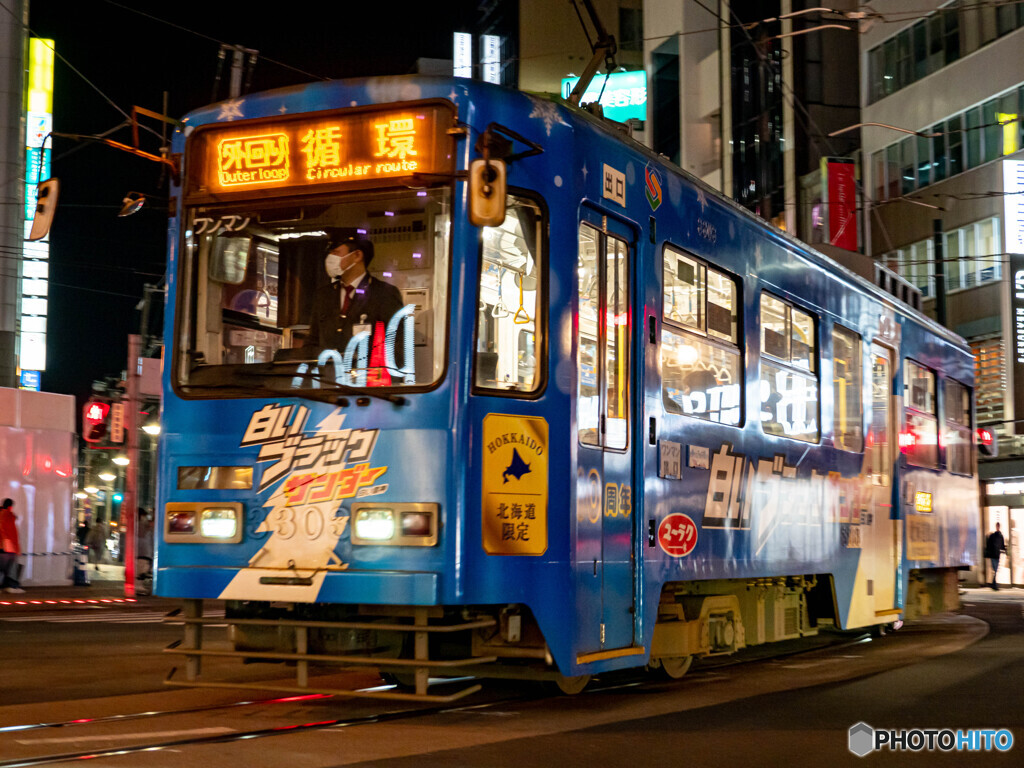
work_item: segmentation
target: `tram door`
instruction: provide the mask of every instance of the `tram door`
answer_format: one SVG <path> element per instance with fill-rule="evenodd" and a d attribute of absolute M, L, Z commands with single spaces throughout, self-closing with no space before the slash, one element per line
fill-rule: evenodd
<path fill-rule="evenodd" d="M 578 385 L 576 409 L 577 443 L 577 546 L 578 622 L 584 654 L 630 647 L 634 640 L 633 544 L 634 540 L 632 432 L 631 404 L 635 394 L 630 390 L 633 371 L 631 327 L 631 234 L 624 226 L 592 212 L 584 214 L 578 233 L 578 324 L 576 341 Z"/>
<path fill-rule="evenodd" d="M 877 618 L 895 614 L 897 573 L 899 562 L 899 522 L 894 498 L 892 469 L 895 461 L 895 432 L 893 425 L 896 412 L 893 399 L 893 354 L 891 350 L 873 343 L 871 349 L 871 368 L 872 406 L 868 445 L 873 497 L 871 525 L 867 526 L 866 540 L 862 541 L 862 549 L 868 554 L 870 564 L 867 576 L 871 581 L 869 593 Z"/>

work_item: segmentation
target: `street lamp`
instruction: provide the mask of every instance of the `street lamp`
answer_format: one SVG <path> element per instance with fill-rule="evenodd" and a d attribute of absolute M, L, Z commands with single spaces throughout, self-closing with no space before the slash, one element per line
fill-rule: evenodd
<path fill-rule="evenodd" d="M 116 479 L 116 475 L 108 471 L 103 472 L 99 473 L 98 478 L 108 483 L 112 482 Z"/>
<path fill-rule="evenodd" d="M 941 132 L 926 132 L 916 131 L 883 123 L 873 122 L 859 123 L 836 130 L 828 134 L 829 137 L 834 137 L 857 129 L 863 127 L 880 127 L 924 138 L 935 138 L 944 134 Z"/>
<path fill-rule="evenodd" d="M 117 455 L 110 460 L 115 464 L 122 467 L 126 466 L 130 463 L 130 459 L 126 455 L 122 454 Z"/>
<path fill-rule="evenodd" d="M 158 421 L 152 421 L 142 425 L 142 430 L 148 435 L 155 437 L 161 433 L 161 427 Z"/>
<path fill-rule="evenodd" d="M 95 486 L 90 485 L 85 487 L 83 489 L 86 494 L 93 495 L 98 494 L 99 488 Z"/>

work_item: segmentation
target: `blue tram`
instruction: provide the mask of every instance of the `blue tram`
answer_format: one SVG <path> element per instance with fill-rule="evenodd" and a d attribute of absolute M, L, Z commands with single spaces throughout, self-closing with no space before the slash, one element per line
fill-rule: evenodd
<path fill-rule="evenodd" d="M 618 126 L 561 101 L 466 80 L 402 77 L 322 83 L 245 96 L 188 114 L 173 142 L 183 169 L 168 239 L 170 269 L 155 593 L 184 599 L 189 684 L 200 684 L 201 660 L 212 654 L 295 662 L 304 689 L 310 664 L 375 664 L 422 697 L 431 678 L 465 673 L 550 679 L 567 691 L 579 690 L 594 673 L 645 665 L 677 677 L 697 658 L 815 633 L 822 627 L 882 627 L 957 604 L 957 570 L 973 563 L 978 515 L 972 421 L 973 358 L 962 340 L 885 292 L 760 220 L 638 144 Z M 203 646 L 203 599 L 226 600 L 231 651 Z M 363 255 L 354 277 L 325 258 L 339 240 Z M 325 341 L 312 314 L 323 298 L 346 326 Z M 381 282 L 402 297 L 385 318 L 368 309 Z"/>

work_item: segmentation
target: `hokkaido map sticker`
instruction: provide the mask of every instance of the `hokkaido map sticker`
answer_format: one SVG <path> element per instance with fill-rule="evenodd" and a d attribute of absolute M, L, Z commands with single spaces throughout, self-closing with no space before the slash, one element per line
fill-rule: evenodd
<path fill-rule="evenodd" d="M 543 418 L 497 414 L 488 414 L 483 421 L 482 502 L 482 543 L 486 553 L 501 555 L 542 555 L 547 547 L 548 467 L 548 424 Z"/>

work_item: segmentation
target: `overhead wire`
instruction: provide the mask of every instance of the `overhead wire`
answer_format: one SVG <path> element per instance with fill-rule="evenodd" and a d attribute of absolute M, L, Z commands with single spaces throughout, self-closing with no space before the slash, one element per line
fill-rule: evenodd
<path fill-rule="evenodd" d="M 141 10 L 135 7 L 111 0 L 103 0 L 108 4 L 129 12 L 133 13 L 178 30 L 215 43 L 222 46 L 235 47 L 235 46 L 196 30 L 167 20 Z M 279 66 L 315 80 L 331 80 L 327 76 L 311 73 L 281 61 L 265 56 L 261 51 L 260 60 Z"/>

